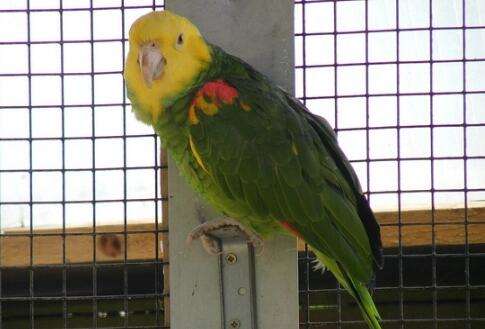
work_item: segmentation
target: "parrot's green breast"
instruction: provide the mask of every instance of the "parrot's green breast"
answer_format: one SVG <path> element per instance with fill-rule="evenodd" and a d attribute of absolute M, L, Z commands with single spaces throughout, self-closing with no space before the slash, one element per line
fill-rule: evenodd
<path fill-rule="evenodd" d="M 216 119 L 216 126 L 221 118 L 229 115 L 233 117 L 232 121 L 238 121 L 237 117 L 246 115 L 252 109 L 241 98 L 238 91 L 220 78 L 203 84 L 175 102 L 160 117 L 154 128 L 175 161 L 181 174 L 187 181 L 204 199 L 218 210 L 228 216 L 240 221 L 262 235 L 267 236 L 271 233 L 285 233 L 280 224 L 268 214 L 255 213 L 246 202 L 242 202 L 226 189 L 226 185 L 222 185 L 217 177 L 218 173 L 218 159 L 215 152 L 211 152 L 212 147 L 224 148 L 225 156 L 230 156 L 231 150 L 243 150 L 245 147 L 244 143 L 220 147 L 223 145 L 213 145 L 210 136 L 218 135 L 222 143 L 225 134 L 230 132 L 231 128 L 223 126 L 210 128 L 210 135 L 206 135 L 205 129 L 214 124 L 212 119 Z M 234 172 L 242 164 L 235 158 L 232 164 Z M 233 110 L 237 102 L 237 112 Z M 219 164 L 227 166 L 222 160 Z M 241 123 L 248 121 L 246 117 Z M 247 138 L 255 137 L 248 134 Z"/>

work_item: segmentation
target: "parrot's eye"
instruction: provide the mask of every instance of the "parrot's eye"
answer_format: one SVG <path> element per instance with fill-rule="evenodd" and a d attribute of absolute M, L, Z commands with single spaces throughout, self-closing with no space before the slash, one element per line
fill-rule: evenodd
<path fill-rule="evenodd" d="M 176 48 L 180 48 L 183 45 L 184 41 L 184 37 L 182 33 L 180 34 L 179 35 L 177 39 L 176 46 Z"/>

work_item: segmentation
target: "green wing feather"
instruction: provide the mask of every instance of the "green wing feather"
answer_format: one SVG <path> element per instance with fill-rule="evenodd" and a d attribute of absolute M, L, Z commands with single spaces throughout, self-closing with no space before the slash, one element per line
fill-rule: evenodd
<path fill-rule="evenodd" d="M 238 74 L 227 74 L 221 78 L 238 91 L 238 100 L 228 104 L 221 103 L 218 113 L 212 116 L 201 114 L 199 123 L 189 127 L 190 134 L 210 176 L 229 201 L 227 207 L 234 207 L 235 203 L 242 212 L 228 211 L 236 219 L 243 219 L 254 229 L 264 235 L 269 234 L 265 230 L 273 221 L 288 224 L 312 247 L 318 257 L 357 301 L 369 326 L 376 329 L 380 327 L 378 322 L 379 316 L 365 285 L 373 278 L 374 269 L 382 265 L 382 256 L 379 227 L 363 195 L 357 178 L 351 166 L 338 146 L 335 136 L 328 123 L 308 112 L 302 104 L 272 84 L 264 77 L 243 63 L 237 61 Z M 242 109 L 243 102 L 250 110 Z"/>

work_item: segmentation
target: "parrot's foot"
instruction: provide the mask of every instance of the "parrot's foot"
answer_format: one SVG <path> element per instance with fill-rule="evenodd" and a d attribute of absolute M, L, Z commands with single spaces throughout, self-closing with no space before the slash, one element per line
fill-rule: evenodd
<path fill-rule="evenodd" d="M 205 222 L 194 228 L 189 234 L 187 238 L 187 244 L 191 244 L 193 240 L 200 239 L 203 247 L 206 251 L 208 253 L 212 255 L 218 255 L 222 252 L 219 240 L 210 234 L 215 231 L 233 230 L 235 229 L 241 233 L 246 238 L 247 242 L 253 246 L 258 251 L 257 254 L 261 254 L 264 246 L 263 240 L 255 233 L 248 229 L 238 222 L 234 220 L 226 218 L 217 219 Z"/>

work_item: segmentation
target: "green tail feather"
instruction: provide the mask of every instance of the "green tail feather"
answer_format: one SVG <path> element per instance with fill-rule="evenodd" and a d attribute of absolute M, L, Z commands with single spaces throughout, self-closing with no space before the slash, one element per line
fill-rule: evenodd
<path fill-rule="evenodd" d="M 382 329 L 379 322 L 381 319 L 377 309 L 366 285 L 362 283 L 352 280 L 338 264 L 338 263 L 319 252 L 314 250 L 318 260 L 322 262 L 325 267 L 330 270 L 339 282 L 356 301 L 361 311 L 366 322 L 371 329 Z"/>

